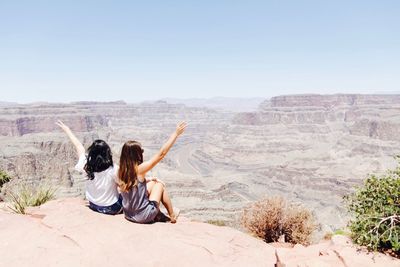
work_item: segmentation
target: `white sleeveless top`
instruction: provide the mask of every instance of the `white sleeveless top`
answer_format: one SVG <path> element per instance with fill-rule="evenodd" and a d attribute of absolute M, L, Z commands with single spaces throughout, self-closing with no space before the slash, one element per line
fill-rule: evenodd
<path fill-rule="evenodd" d="M 94 172 L 94 180 L 88 180 L 86 184 L 86 199 L 90 201 L 90 202 L 99 206 L 110 206 L 117 202 L 119 194 L 117 186 L 118 165 L 114 165 L 105 170 L 101 172 Z M 84 168 L 87 160 L 87 156 L 83 153 L 80 156 L 75 168 L 77 171 L 85 173 Z"/>

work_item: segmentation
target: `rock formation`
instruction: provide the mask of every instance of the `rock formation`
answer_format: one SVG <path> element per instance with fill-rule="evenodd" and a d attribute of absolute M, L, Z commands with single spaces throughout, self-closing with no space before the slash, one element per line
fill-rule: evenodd
<path fill-rule="evenodd" d="M 3 187 L 3 194 L 16 184 L 24 182 L 35 183 L 46 181 L 58 187 L 58 197 L 83 196 L 86 175 L 75 172 L 73 168 L 77 159 L 73 147 L 62 132 L 54 124 L 57 119 L 62 119 L 77 135 L 86 147 L 96 138 L 104 139 L 111 145 L 116 163 L 123 143 L 130 139 L 138 140 L 144 145 L 146 159 L 162 145 L 179 120 L 187 120 L 190 126 L 162 163 L 149 174 L 160 178 L 166 182 L 175 205 L 179 206 L 186 217 L 199 220 L 222 220 L 233 227 L 245 205 L 266 195 L 281 195 L 293 201 L 303 203 L 314 211 L 321 225 L 321 233 L 343 227 L 347 220 L 343 209 L 342 196 L 347 193 L 369 173 L 380 173 L 395 166 L 394 155 L 399 154 L 400 140 L 400 95 L 300 95 L 276 97 L 265 101 L 253 112 L 238 112 L 172 104 L 162 101 L 152 103 L 132 104 L 121 102 L 98 103 L 94 102 L 79 102 L 68 104 L 39 103 L 28 105 L 9 104 L 0 106 L 0 168 L 10 173 L 14 179 Z"/>
<path fill-rule="evenodd" d="M 327 241 L 307 247 L 297 245 L 292 248 L 288 243 L 267 244 L 246 234 L 228 227 L 222 227 L 194 221 L 180 217 L 176 224 L 162 223 L 143 225 L 127 221 L 122 215 L 110 216 L 91 211 L 83 200 L 70 198 L 51 201 L 39 207 L 29 209 L 27 215 L 12 214 L 0 204 L 0 251 L 2 251 L 0 266 L 157 266 L 267 266 L 289 267 L 293 266 L 370 267 L 380 266 L 389 267 L 400 266 L 400 260 L 378 253 L 369 253 L 353 245 L 345 236 L 334 236 L 331 241 Z"/>
<path fill-rule="evenodd" d="M 91 211 L 81 199 L 61 199 L 44 204 L 41 208 L 31 209 L 30 215 L 17 215 L 0 211 L 0 251 L 4 252 L 1 257 L 0 266 L 150 266 L 260 266 L 273 267 L 275 262 L 275 250 L 261 241 L 231 228 L 190 221 L 184 218 L 180 218 L 178 223 L 174 224 L 166 223 L 159 223 L 147 225 L 135 224 L 124 219 L 123 215 L 109 216 Z"/>

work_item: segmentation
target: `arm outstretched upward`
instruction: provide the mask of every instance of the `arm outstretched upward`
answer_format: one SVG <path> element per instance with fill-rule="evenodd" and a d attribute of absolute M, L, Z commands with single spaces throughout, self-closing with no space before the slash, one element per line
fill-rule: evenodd
<path fill-rule="evenodd" d="M 187 127 L 187 123 L 185 122 L 180 122 L 177 126 L 175 130 L 167 141 L 155 155 L 149 160 L 144 162 L 138 166 L 138 176 L 143 176 L 162 160 L 168 152 L 175 142 L 180 135 L 184 132 L 186 127 Z"/>
<path fill-rule="evenodd" d="M 61 120 L 58 120 L 56 123 L 67 135 L 68 136 L 75 147 L 78 157 L 85 152 L 84 146 L 82 144 L 72 132 L 68 126 L 64 124 Z"/>

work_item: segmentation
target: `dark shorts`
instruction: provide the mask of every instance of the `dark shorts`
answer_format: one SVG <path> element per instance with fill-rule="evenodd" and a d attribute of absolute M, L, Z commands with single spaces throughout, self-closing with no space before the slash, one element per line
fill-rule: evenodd
<path fill-rule="evenodd" d="M 93 203 L 89 202 L 89 208 L 93 210 L 94 211 L 105 214 L 114 215 L 123 213 L 122 212 L 122 197 L 123 196 L 119 195 L 118 201 L 112 205 L 110 206 L 99 206 Z"/>
<path fill-rule="evenodd" d="M 130 221 L 137 223 L 147 224 L 156 222 L 156 218 L 160 211 L 159 210 L 159 204 L 155 201 L 149 201 L 149 203 L 147 207 L 139 213 L 135 214 L 132 216 L 127 216 L 125 213 L 125 218 Z"/>

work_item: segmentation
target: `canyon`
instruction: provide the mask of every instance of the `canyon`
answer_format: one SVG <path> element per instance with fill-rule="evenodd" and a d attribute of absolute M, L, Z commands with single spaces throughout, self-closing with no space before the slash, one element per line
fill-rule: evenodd
<path fill-rule="evenodd" d="M 244 207 L 248 204 L 265 196 L 279 195 L 312 209 L 320 225 L 320 234 L 344 227 L 348 219 L 342 198 L 360 184 L 369 173 L 381 174 L 397 165 L 395 157 L 400 151 L 400 95 L 299 95 L 279 96 L 264 100 L 254 110 L 245 105 L 235 110 L 234 105 L 227 105 L 230 109 L 186 105 L 182 103 L 162 101 L 129 104 L 122 101 L 108 102 L 43 103 L 21 104 L 0 102 L 0 168 L 10 174 L 12 180 L 2 187 L 2 196 L 20 184 L 34 184 L 45 182 L 57 188 L 57 197 L 83 197 L 85 188 L 86 176 L 73 170 L 77 160 L 73 146 L 55 123 L 59 119 L 69 126 L 87 148 L 94 139 L 103 139 L 112 147 L 114 159 L 117 164 L 122 144 L 128 140 L 137 140 L 143 144 L 145 160 L 154 154 L 167 139 L 178 121 L 184 120 L 189 123 L 189 127 L 164 160 L 148 174 L 165 181 L 175 206 L 179 207 L 185 217 L 202 221 L 222 221 L 228 225 L 239 227 L 238 220 Z"/>

